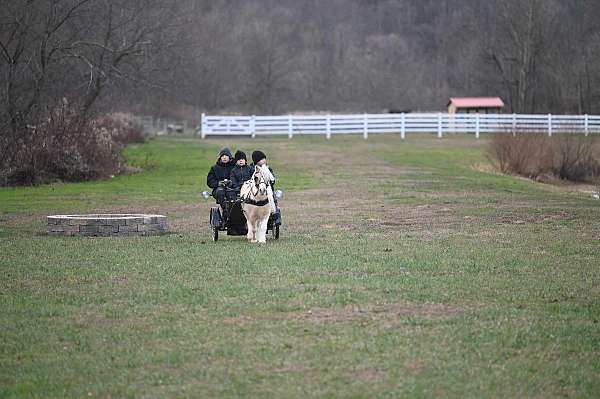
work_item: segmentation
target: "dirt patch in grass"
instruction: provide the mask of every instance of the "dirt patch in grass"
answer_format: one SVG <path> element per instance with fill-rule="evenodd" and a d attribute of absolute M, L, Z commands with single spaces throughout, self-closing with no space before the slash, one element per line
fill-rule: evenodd
<path fill-rule="evenodd" d="M 392 165 L 373 155 L 369 152 L 354 155 L 355 150 L 351 148 L 343 154 L 328 154 L 322 156 L 328 161 L 319 162 L 319 152 L 312 152 L 298 161 L 310 165 L 319 165 L 319 170 L 329 172 L 318 176 L 321 187 L 289 194 L 281 204 L 285 215 L 296 225 L 290 228 L 308 233 L 317 228 L 327 231 L 358 232 L 382 226 L 386 227 L 410 225 L 412 221 L 404 218 L 409 208 L 388 205 L 382 188 L 390 177 L 415 172 L 405 168 Z M 403 208 L 402 217 L 397 217 L 399 208 Z M 414 224 L 418 223 L 415 216 Z"/>
<path fill-rule="evenodd" d="M 121 313 L 114 313 L 109 312 L 105 309 L 94 306 L 84 306 L 78 313 L 73 316 L 72 325 L 78 328 L 91 329 L 101 329 L 128 328 L 143 329 L 148 328 L 153 325 L 151 317 L 143 315 L 134 315 L 124 311 Z"/>
<path fill-rule="evenodd" d="M 530 203 L 525 203 L 521 204 L 515 203 L 509 204 L 498 204 L 492 208 L 490 207 L 479 208 L 484 212 L 480 214 L 468 215 L 461 216 L 464 220 L 491 225 L 519 225 L 532 224 L 557 223 L 573 221 L 581 218 L 577 211 L 570 209 L 568 204 L 549 207 L 535 207 Z M 470 208 L 477 211 L 475 206 Z"/>
<path fill-rule="evenodd" d="M 146 309 L 140 310 L 134 310 L 128 302 L 116 301 L 108 305 L 83 305 L 80 310 L 72 316 L 72 324 L 80 328 L 93 329 L 111 329 L 115 328 L 134 329 L 139 330 L 144 329 L 148 329 L 163 323 L 165 319 L 174 318 L 197 322 L 206 322 L 207 318 L 206 314 L 202 312 L 195 312 L 185 305 L 177 304 L 168 304 L 154 305 Z"/>
<path fill-rule="evenodd" d="M 365 369 L 357 370 L 349 374 L 354 378 L 352 379 L 357 379 L 364 382 L 376 382 L 384 380 L 387 376 L 387 371 L 379 368 L 367 368 Z"/>
<path fill-rule="evenodd" d="M 399 322 L 403 318 L 409 316 L 430 319 L 450 317 L 464 313 L 467 308 L 443 304 L 433 304 L 396 303 L 396 304 L 364 306 L 349 306 L 342 308 L 317 308 L 304 311 L 271 313 L 254 315 L 244 315 L 224 318 L 223 322 L 227 324 L 241 325 L 249 323 L 272 321 L 285 321 L 304 322 L 315 324 L 341 323 L 358 321 L 369 322 Z"/>
<path fill-rule="evenodd" d="M 270 368 L 269 367 L 259 368 L 259 370 L 270 373 L 282 374 L 293 373 L 302 373 L 304 374 L 312 370 L 310 368 L 302 365 L 296 364 L 291 364 L 280 367 Z"/>
<path fill-rule="evenodd" d="M 39 226 L 44 226 L 45 228 L 47 224 L 46 215 L 7 215 L 3 216 L 3 220 L 0 220 L 0 224 L 12 231 L 26 231 L 28 232 L 39 231 Z"/>
<path fill-rule="evenodd" d="M 563 221 L 572 219 L 572 216 L 567 211 L 557 211 L 553 212 L 533 213 L 521 213 L 517 214 L 511 213 L 500 215 L 493 217 L 493 222 L 497 224 L 513 224 L 517 225 L 524 224 L 537 224 L 549 222 Z"/>

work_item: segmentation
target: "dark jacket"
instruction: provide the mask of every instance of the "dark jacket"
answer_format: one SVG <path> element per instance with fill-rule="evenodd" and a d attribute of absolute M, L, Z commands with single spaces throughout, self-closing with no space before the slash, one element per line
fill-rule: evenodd
<path fill-rule="evenodd" d="M 231 172 L 233 168 L 234 164 L 231 160 L 228 164 L 224 164 L 219 160 L 216 164 L 212 166 L 208 174 L 207 179 L 207 184 L 212 190 L 217 189 L 219 181 L 225 180 L 230 178 Z"/>
<path fill-rule="evenodd" d="M 251 178 L 254 173 L 254 166 L 246 165 L 242 167 L 235 165 L 231 172 L 230 179 L 232 182 L 232 188 L 236 189 L 240 189 L 243 183 Z"/>
<path fill-rule="evenodd" d="M 235 163 L 231 159 L 227 164 L 223 164 L 219 158 L 224 154 L 220 154 L 216 164 L 212 166 L 207 176 L 207 184 L 211 189 L 215 190 L 218 186 L 219 181 L 224 180 L 230 178 L 231 172 Z"/>

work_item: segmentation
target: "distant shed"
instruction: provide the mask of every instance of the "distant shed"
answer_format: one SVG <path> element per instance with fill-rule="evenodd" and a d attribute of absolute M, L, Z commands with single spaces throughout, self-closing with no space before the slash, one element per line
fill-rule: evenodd
<path fill-rule="evenodd" d="M 502 99 L 498 97 L 451 97 L 447 105 L 449 114 L 462 113 L 500 113 L 504 105 Z"/>

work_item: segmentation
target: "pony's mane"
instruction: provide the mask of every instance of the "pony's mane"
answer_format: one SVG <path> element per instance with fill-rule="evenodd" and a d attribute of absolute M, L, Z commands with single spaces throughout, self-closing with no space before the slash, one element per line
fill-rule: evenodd
<path fill-rule="evenodd" d="M 267 166 L 256 166 L 259 168 L 260 172 L 265 180 L 270 183 L 271 181 L 272 183 L 275 179 L 273 175 Z"/>

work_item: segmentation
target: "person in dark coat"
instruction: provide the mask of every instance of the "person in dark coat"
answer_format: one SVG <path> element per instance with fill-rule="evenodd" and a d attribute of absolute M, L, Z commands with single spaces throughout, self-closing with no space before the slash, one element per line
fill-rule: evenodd
<path fill-rule="evenodd" d="M 231 151 L 227 148 L 223 148 L 220 152 L 216 164 L 211 167 L 207 177 L 207 185 L 213 190 L 212 195 L 220 205 L 224 208 L 224 205 L 226 197 L 226 192 L 225 187 L 229 181 L 230 175 L 234 165 L 232 158 Z"/>
<path fill-rule="evenodd" d="M 232 183 L 232 188 L 239 190 L 244 182 L 252 178 L 254 172 L 254 168 L 247 164 L 246 155 L 244 152 L 238 150 L 235 154 L 235 165 L 231 172 L 230 179 Z"/>

